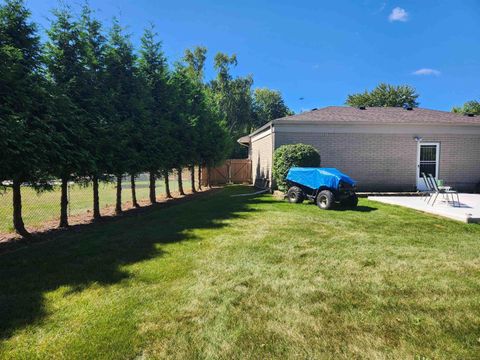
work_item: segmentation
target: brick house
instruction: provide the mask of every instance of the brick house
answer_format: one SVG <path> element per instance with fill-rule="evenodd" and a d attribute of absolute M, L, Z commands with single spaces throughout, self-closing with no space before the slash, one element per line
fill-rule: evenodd
<path fill-rule="evenodd" d="M 242 144 L 249 147 L 249 156 L 252 161 L 252 180 L 255 185 L 261 187 L 271 187 L 273 154 L 274 150 L 284 144 L 303 143 L 313 145 L 320 153 L 323 167 L 336 167 L 358 181 L 358 190 L 373 191 L 409 191 L 425 188 L 420 176 L 421 172 L 430 173 L 462 191 L 472 191 L 480 181 L 480 116 L 462 115 L 448 112 L 416 108 L 369 107 L 363 108 L 332 106 L 271 121 L 254 132 L 238 140 Z"/>

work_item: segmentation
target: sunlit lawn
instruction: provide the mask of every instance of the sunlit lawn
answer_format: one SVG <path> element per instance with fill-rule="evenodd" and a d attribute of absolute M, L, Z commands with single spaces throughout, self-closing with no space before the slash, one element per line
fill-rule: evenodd
<path fill-rule="evenodd" d="M 230 197 L 231 194 L 253 191 L 246 187 L 229 187 L 216 193 L 174 206 L 92 226 L 81 232 L 64 233 L 49 242 L 36 244 L 0 257 L 0 358 L 129 359 L 273 359 L 300 358 L 365 359 L 480 359 L 480 226 L 463 224 L 419 213 L 412 210 L 361 200 L 358 210 L 322 211 L 312 204 L 292 205 L 265 195 L 254 197 Z"/>

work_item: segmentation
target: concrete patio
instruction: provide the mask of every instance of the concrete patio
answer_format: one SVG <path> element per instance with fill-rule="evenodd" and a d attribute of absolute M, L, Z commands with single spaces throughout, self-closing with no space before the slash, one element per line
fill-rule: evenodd
<path fill-rule="evenodd" d="M 459 193 L 460 202 L 460 206 L 454 207 L 452 203 L 448 203 L 440 194 L 434 206 L 427 204 L 423 197 L 417 196 L 369 196 L 368 200 L 376 201 L 388 204 L 402 206 L 429 213 L 468 223 L 480 223 L 480 194 Z"/>

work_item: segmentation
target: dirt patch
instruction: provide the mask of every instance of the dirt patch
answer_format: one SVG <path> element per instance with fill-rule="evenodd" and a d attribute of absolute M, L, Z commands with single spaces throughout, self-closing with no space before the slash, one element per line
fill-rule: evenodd
<path fill-rule="evenodd" d="M 169 198 L 162 196 L 157 196 L 157 203 L 152 204 L 147 200 L 138 201 L 140 207 L 136 209 L 131 201 L 126 202 L 122 204 L 123 213 L 119 215 L 115 215 L 115 206 L 109 206 L 101 209 L 102 218 L 94 222 L 93 213 L 90 209 L 86 213 L 69 216 L 69 222 L 70 226 L 67 228 L 58 228 L 59 217 L 45 222 L 39 226 L 31 226 L 26 229 L 32 234 L 28 237 L 24 238 L 15 233 L 0 233 L 0 254 L 11 251 L 28 244 L 51 240 L 56 235 L 67 232 L 76 232 L 112 221 L 116 221 L 127 216 L 136 216 L 144 212 L 151 211 L 155 209 L 164 208 L 175 205 L 201 197 L 215 193 L 221 188 L 215 187 L 215 188 L 198 191 L 195 193 L 186 192 L 186 196 L 178 193 L 172 193 L 173 198 Z"/>
<path fill-rule="evenodd" d="M 274 197 L 280 200 L 284 200 L 286 196 L 287 195 L 283 192 L 278 190 L 275 190 L 273 193 L 273 197 Z"/>

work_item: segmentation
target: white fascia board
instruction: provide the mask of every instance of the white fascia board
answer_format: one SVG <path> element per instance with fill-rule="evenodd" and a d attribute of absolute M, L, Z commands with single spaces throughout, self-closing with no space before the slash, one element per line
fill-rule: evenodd
<path fill-rule="evenodd" d="M 272 134 L 272 128 L 270 127 L 264 131 L 257 134 L 251 137 L 251 141 L 252 143 Z"/>

